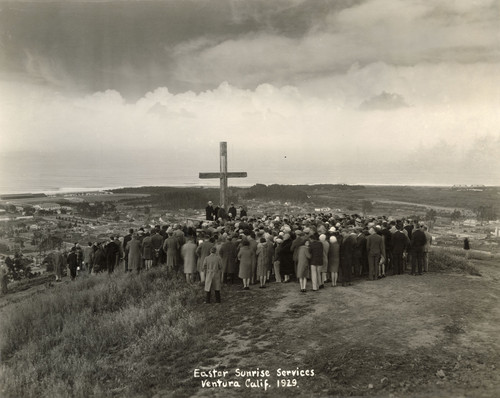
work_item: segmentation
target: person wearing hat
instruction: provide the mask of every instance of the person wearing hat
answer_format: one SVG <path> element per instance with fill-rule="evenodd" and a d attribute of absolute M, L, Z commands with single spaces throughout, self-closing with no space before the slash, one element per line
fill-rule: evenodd
<path fill-rule="evenodd" d="M 200 275 L 200 282 L 203 283 L 205 282 L 205 273 L 203 267 L 203 263 L 205 258 L 210 255 L 211 249 L 215 246 L 215 241 L 213 237 L 211 238 L 205 238 L 199 242 L 199 244 L 197 248 L 196 253 L 198 260 L 197 265 L 197 269 Z"/>
<path fill-rule="evenodd" d="M 275 242 L 273 258 L 273 266 L 275 277 L 275 281 L 279 283 L 281 283 L 282 282 L 280 269 L 280 255 L 281 245 L 283 241 L 279 236 L 275 238 Z"/>
<path fill-rule="evenodd" d="M 220 292 L 221 288 L 222 270 L 222 261 L 219 255 L 216 254 L 217 250 L 215 246 L 210 249 L 210 255 L 205 258 L 203 262 L 203 270 L 205 274 L 205 286 L 206 298 L 205 303 L 211 303 L 211 291 L 214 290 L 215 294 L 216 303 L 221 303 L 221 299 Z"/>

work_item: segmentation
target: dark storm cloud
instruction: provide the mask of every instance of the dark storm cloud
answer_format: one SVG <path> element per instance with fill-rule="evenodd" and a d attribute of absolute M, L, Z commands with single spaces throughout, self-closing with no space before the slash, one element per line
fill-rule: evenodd
<path fill-rule="evenodd" d="M 43 2 L 35 3 L 11 2 L 3 4 L 0 15 L 1 37 L 1 68 L 8 71 L 23 71 L 29 76 L 51 84 L 89 91 L 115 89 L 125 94 L 142 94 L 160 86 L 167 86 L 175 92 L 191 89 L 198 91 L 217 86 L 221 82 L 201 78 L 195 87 L 174 73 L 176 62 L 171 51 L 178 45 L 201 39 L 215 44 L 256 32 L 265 32 L 283 37 L 301 37 L 324 16 L 326 11 L 355 3 L 354 1 L 317 1 L 314 7 L 301 1 L 284 1 L 176 0 L 159 2 Z"/>

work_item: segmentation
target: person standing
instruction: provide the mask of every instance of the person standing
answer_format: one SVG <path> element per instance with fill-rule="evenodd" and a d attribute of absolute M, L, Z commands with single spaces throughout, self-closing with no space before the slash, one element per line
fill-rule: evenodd
<path fill-rule="evenodd" d="M 328 255 L 328 272 L 330 272 L 332 283 L 332 287 L 337 286 L 338 274 L 339 270 L 340 258 L 340 247 L 336 237 L 331 235 L 330 239 L 330 245 Z"/>
<path fill-rule="evenodd" d="M 432 242 L 432 236 L 428 231 L 428 227 L 424 225 L 423 230 L 426 237 L 426 243 L 424 247 L 424 272 L 428 272 L 429 266 L 429 253 Z"/>
<path fill-rule="evenodd" d="M 329 278 L 328 269 L 328 256 L 330 243 L 326 240 L 326 235 L 322 233 L 319 237 L 320 242 L 323 246 L 323 264 L 321 270 L 321 282 L 320 280 L 321 285 L 324 285 Z"/>
<path fill-rule="evenodd" d="M 297 278 L 299 279 L 300 287 L 300 292 L 306 292 L 307 282 L 307 278 L 309 274 L 310 268 L 310 261 L 311 257 L 310 246 L 310 242 L 306 239 L 303 244 L 297 249 Z"/>
<path fill-rule="evenodd" d="M 128 267 L 129 271 L 139 273 L 142 267 L 142 246 L 141 242 L 136 234 L 133 234 L 131 240 L 127 244 L 127 248 L 126 252 L 128 252 Z"/>
<path fill-rule="evenodd" d="M 240 211 L 240 219 L 244 219 L 242 218 L 247 217 L 247 213 L 246 209 L 242 206 L 239 207 Z"/>
<path fill-rule="evenodd" d="M 167 231 L 168 236 L 165 240 L 163 244 L 163 249 L 166 254 L 166 262 L 167 268 L 174 269 L 172 270 L 177 271 L 177 257 L 178 257 L 177 253 L 179 249 L 179 243 L 177 239 L 173 235 L 173 231 L 170 227 Z"/>
<path fill-rule="evenodd" d="M 295 233 L 296 237 L 292 242 L 290 249 L 293 253 L 294 270 L 296 274 L 297 273 L 298 261 L 298 252 L 300 247 L 304 244 L 307 239 L 304 235 L 303 231 L 301 230 L 296 230 Z"/>
<path fill-rule="evenodd" d="M 239 249 L 237 257 L 240 263 L 239 270 L 239 278 L 241 278 L 243 282 L 243 290 L 249 290 L 250 281 L 252 276 L 252 266 L 254 254 L 250 248 L 248 239 L 242 238 L 241 245 Z"/>
<path fill-rule="evenodd" d="M 412 258 L 411 265 L 411 275 L 417 275 L 417 266 L 418 268 L 418 275 L 422 275 L 423 264 L 424 260 L 424 247 L 426 243 L 426 237 L 422 227 L 412 230 L 411 247 L 411 254 Z"/>
<path fill-rule="evenodd" d="M 94 274 L 100 272 L 104 271 L 107 267 L 107 261 L 106 252 L 104 248 L 102 243 L 98 243 L 96 247 L 96 249 L 94 253 L 94 261 L 93 272 Z"/>
<path fill-rule="evenodd" d="M 311 271 L 312 290 L 316 291 L 323 287 L 321 279 L 321 272 L 323 264 L 323 244 L 319 240 L 317 233 L 314 233 L 311 237 L 310 249 L 311 253 L 310 265 Z"/>
<path fill-rule="evenodd" d="M 132 239 L 132 234 L 134 233 L 134 229 L 130 228 L 129 231 L 128 235 L 125 235 L 123 239 L 123 245 L 125 254 L 124 255 L 124 266 L 125 272 L 128 272 L 129 271 L 128 266 L 128 259 L 127 246 L 128 242 Z"/>
<path fill-rule="evenodd" d="M 213 206 L 213 202 L 211 201 L 209 201 L 205 209 L 206 213 L 206 220 L 211 221 L 213 221 L 215 216 L 215 210 Z"/>
<path fill-rule="evenodd" d="M 213 238 L 201 240 L 199 245 L 197 248 L 196 252 L 198 260 L 197 264 L 197 268 L 200 275 L 200 282 L 203 283 L 205 282 L 205 273 L 203 267 L 204 258 L 211 254 L 210 253 L 211 249 L 214 245 L 215 241 Z"/>
<path fill-rule="evenodd" d="M 273 265 L 275 277 L 275 281 L 279 283 L 283 282 L 282 281 L 281 277 L 280 262 L 280 257 L 281 245 L 283 241 L 281 238 L 276 238 L 275 242 L 273 258 Z"/>
<path fill-rule="evenodd" d="M 153 261 L 152 266 L 155 267 L 161 262 L 161 255 L 163 243 L 163 237 L 160 232 L 160 227 L 158 226 L 157 225 L 151 238 L 151 242 L 153 253 Z"/>
<path fill-rule="evenodd" d="M 290 278 L 294 271 L 293 254 L 291 250 L 292 241 L 288 233 L 283 236 L 283 241 L 280 246 L 279 254 L 280 270 L 282 276 L 283 274 L 283 283 L 287 283 L 290 282 Z"/>
<path fill-rule="evenodd" d="M 216 251 L 217 251 L 216 247 L 212 247 L 210 250 L 210 255 L 205 258 L 203 264 L 203 268 L 205 275 L 205 286 L 206 298 L 205 303 L 210 303 L 211 299 L 211 291 L 214 290 L 215 294 L 216 303 L 221 303 L 221 299 L 220 292 L 221 288 L 222 270 L 222 262 L 221 257 L 217 255 Z"/>
<path fill-rule="evenodd" d="M 465 252 L 465 258 L 467 259 L 469 258 L 470 242 L 468 237 L 467 236 L 464 240 L 463 244 L 463 248 Z"/>
<path fill-rule="evenodd" d="M 56 282 L 60 282 L 62 281 L 62 277 L 63 269 L 65 268 L 66 264 L 66 260 L 61 250 L 61 248 L 59 248 L 54 254 L 54 270 L 55 272 Z"/>
<path fill-rule="evenodd" d="M 340 246 L 340 265 L 342 272 L 342 286 L 348 286 L 352 285 L 352 268 L 354 263 L 354 259 L 356 247 L 356 234 L 351 230 L 350 232 L 346 231 L 342 232 L 343 238 L 342 243 Z"/>
<path fill-rule="evenodd" d="M 260 288 L 266 288 L 266 284 L 268 267 L 268 250 L 267 243 L 266 239 L 262 237 L 257 245 L 256 253 L 257 273 L 257 277 L 260 282 Z"/>
<path fill-rule="evenodd" d="M 184 266 L 184 275 L 185 273 L 187 283 L 192 284 L 194 281 L 194 275 L 197 271 L 197 258 L 196 253 L 197 247 L 194 241 L 194 237 L 189 236 L 186 243 L 181 247 L 181 256 L 183 260 Z"/>
<path fill-rule="evenodd" d="M 235 207 L 233 202 L 232 201 L 228 210 L 228 214 L 231 220 L 234 220 L 236 218 L 237 212 L 236 208 Z"/>
<path fill-rule="evenodd" d="M 255 234 L 252 232 L 247 238 L 249 243 L 250 251 L 251 249 L 253 255 L 252 260 L 252 269 L 251 282 L 250 282 L 252 285 L 256 283 L 257 267 L 257 245 L 258 245 L 255 239 Z"/>
<path fill-rule="evenodd" d="M 113 273 L 116 266 L 118 265 L 120 253 L 120 249 L 118 245 L 115 241 L 115 240 L 114 236 L 110 236 L 110 240 L 107 244 L 105 249 L 106 253 L 106 257 L 107 269 L 109 274 Z"/>
<path fill-rule="evenodd" d="M 391 243 L 392 241 L 392 250 L 393 268 L 392 275 L 399 275 L 404 273 L 404 253 L 409 249 L 410 241 L 406 234 L 402 231 L 403 227 L 399 224 L 396 231 L 392 236 Z"/>
<path fill-rule="evenodd" d="M 382 255 L 385 257 L 385 250 L 383 238 L 381 235 L 378 235 L 372 226 L 369 230 L 369 235 L 366 240 L 368 260 L 369 270 L 369 280 L 376 280 L 378 277 L 378 273 L 379 263 Z"/>
<path fill-rule="evenodd" d="M 77 251 L 76 247 L 72 247 L 67 257 L 67 263 L 70 273 L 71 280 L 74 281 L 77 275 L 78 261 Z"/>
<path fill-rule="evenodd" d="M 144 266 L 146 270 L 152 269 L 151 268 L 153 264 L 154 255 L 154 251 L 152 245 L 152 238 L 149 232 L 147 233 L 146 233 L 144 238 L 142 242 L 142 257 L 144 262 Z"/>
<path fill-rule="evenodd" d="M 232 241 L 232 236 L 227 236 L 224 240 L 219 250 L 219 254 L 222 260 L 223 264 L 223 280 L 229 279 L 233 284 L 236 270 L 237 250 L 236 246 Z"/>
<path fill-rule="evenodd" d="M 88 242 L 88 246 L 86 246 L 83 250 L 83 260 L 85 269 L 87 270 L 89 274 L 91 274 L 93 266 L 94 250 L 92 242 Z"/>

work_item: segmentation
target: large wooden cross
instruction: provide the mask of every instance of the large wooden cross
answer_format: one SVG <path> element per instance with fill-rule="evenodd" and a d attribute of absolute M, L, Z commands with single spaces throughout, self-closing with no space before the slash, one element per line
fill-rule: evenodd
<path fill-rule="evenodd" d="M 227 142 L 220 142 L 220 172 L 205 173 L 199 172 L 199 179 L 205 179 L 220 178 L 220 206 L 227 210 L 228 188 L 228 178 L 238 178 L 247 177 L 247 172 L 227 172 Z"/>

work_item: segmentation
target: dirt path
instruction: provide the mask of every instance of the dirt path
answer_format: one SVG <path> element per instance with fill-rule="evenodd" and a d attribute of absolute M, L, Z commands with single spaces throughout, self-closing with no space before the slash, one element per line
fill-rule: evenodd
<path fill-rule="evenodd" d="M 239 381 L 241 387 L 213 388 L 198 388 L 197 396 L 233 396 L 237 393 L 244 396 L 361 396 L 365 395 L 388 396 L 429 396 L 452 397 L 458 396 L 497 397 L 500 393 L 500 264 L 490 261 L 477 263 L 484 276 L 478 277 L 455 274 L 429 273 L 419 277 L 407 275 L 389 277 L 376 281 L 359 280 L 351 287 L 328 287 L 323 290 L 301 294 L 296 283 L 284 284 L 272 284 L 265 290 L 254 288 L 247 294 L 248 305 L 258 301 L 260 313 L 250 309 L 237 325 L 224 327 L 218 336 L 219 354 L 207 360 L 200 368 L 225 370 L 229 373 L 220 381 Z M 314 376 L 284 377 L 290 381 L 288 387 L 277 387 L 279 369 L 298 370 L 314 370 Z M 233 288 L 226 292 L 226 310 L 229 318 L 233 309 L 231 302 L 241 304 L 241 291 Z M 236 369 L 252 370 L 257 368 L 261 371 L 269 370 L 269 377 L 238 377 Z M 245 386 L 246 379 L 258 384 L 267 378 L 271 388 Z"/>

